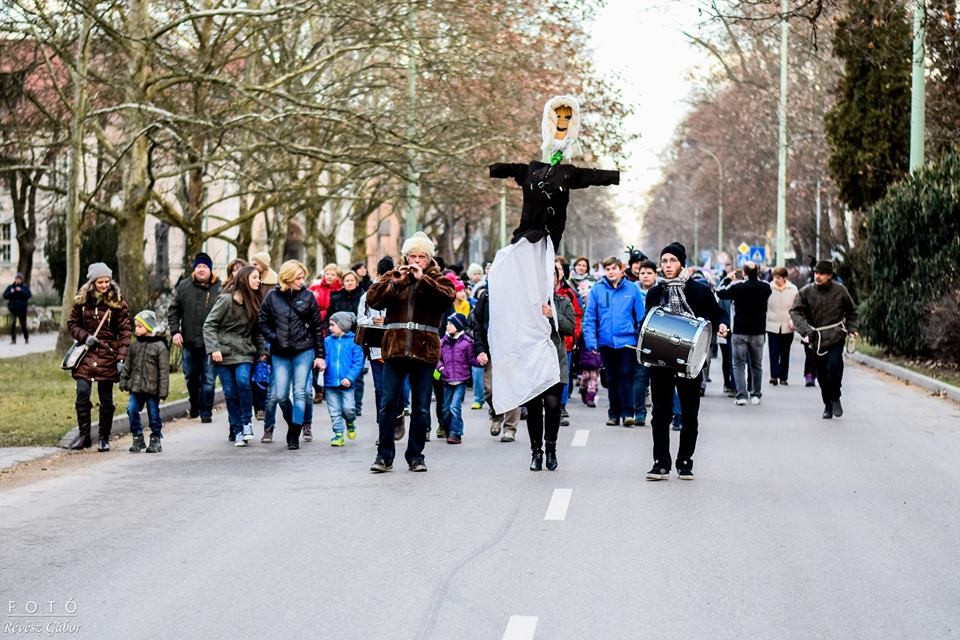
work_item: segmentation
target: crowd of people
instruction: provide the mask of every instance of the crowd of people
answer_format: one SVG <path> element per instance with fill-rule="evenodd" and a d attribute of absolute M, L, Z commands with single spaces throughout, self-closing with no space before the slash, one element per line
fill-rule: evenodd
<path fill-rule="evenodd" d="M 169 345 L 181 348 L 191 418 L 212 422 L 216 378 L 221 381 L 232 446 L 247 447 L 255 438 L 254 421 L 262 421 L 261 444 L 273 442 L 278 407 L 287 425 L 286 444 L 292 451 L 313 438 L 315 404 L 324 401 L 329 418 L 331 446 L 342 447 L 357 436 L 357 419 L 362 415 L 365 373 L 372 372 L 378 439 L 373 472 L 391 471 L 397 442 L 408 436 L 404 457 L 411 471 L 427 471 L 424 448 L 431 435 L 454 446 L 464 441 L 463 405 L 489 412 L 489 434 L 504 443 L 515 442 L 519 423 L 525 419 L 531 448 L 530 470 L 556 470 L 559 427 L 569 424 L 568 401 L 577 392 L 583 405 L 594 408 L 600 387 L 608 389 L 607 426 L 646 426 L 650 397 L 654 464 L 647 479 L 665 479 L 674 465 L 680 478 L 691 480 L 700 402 L 710 378 L 711 360 L 720 357 L 724 392 L 739 406 L 761 404 L 766 344 L 770 385 L 789 385 L 789 355 L 798 331 L 807 357 L 804 384 L 820 383 L 824 418 L 840 417 L 844 341 L 857 330 L 855 308 L 845 288 L 834 280 L 832 262 L 818 261 L 813 282 L 799 289 L 782 266 L 765 273 L 754 262 L 716 273 L 687 265 L 684 245 L 675 242 L 662 249 L 658 263 L 631 247 L 625 260 L 613 255 L 594 264 L 586 257 L 555 259 L 553 298 L 541 305 L 561 373 L 558 381 L 519 406 L 496 412 L 491 397 L 489 265 L 446 265 L 425 233 L 419 232 L 404 242 L 399 259 L 381 258 L 372 279 L 361 262 L 344 271 L 330 263 L 312 284 L 305 264 L 289 259 L 274 272 L 265 253 L 229 263 L 222 281 L 205 253 L 195 256 L 191 272 L 178 283 L 169 310 L 143 310 L 132 317 L 107 264 L 90 264 L 86 282 L 77 293 L 68 326 L 78 346 L 87 350 L 74 369 L 79 433 L 69 447 L 80 450 L 92 446 L 93 386 L 99 399 L 97 450 L 109 451 L 116 383 L 130 394 L 127 406 L 133 452 L 161 453 L 164 433 L 159 408 L 169 391 Z M 637 363 L 637 342 L 646 317 L 655 307 L 709 320 L 714 328 L 709 359 L 698 375 L 691 377 Z M 4 295 L 15 302 L 29 297 L 29 290 L 18 280 Z M 681 432 L 675 465 L 670 452 L 669 429 Z M 151 433 L 148 445 L 139 414 L 145 408 Z M 437 429 L 431 430 L 431 402 L 435 404 Z"/>

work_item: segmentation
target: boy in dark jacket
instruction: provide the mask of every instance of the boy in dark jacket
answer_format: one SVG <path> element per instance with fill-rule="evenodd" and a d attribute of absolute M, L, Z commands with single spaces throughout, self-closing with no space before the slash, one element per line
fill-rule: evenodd
<path fill-rule="evenodd" d="M 144 310 L 135 316 L 135 330 L 137 339 L 130 347 L 127 361 L 120 378 L 120 390 L 131 392 L 127 410 L 133 442 L 129 451 L 135 453 L 143 451 L 150 453 L 161 453 L 162 425 L 159 409 L 160 401 L 167 398 L 169 386 L 169 351 L 163 328 L 159 323 L 156 314 L 150 310 Z M 140 412 L 146 405 L 151 434 L 149 446 L 144 441 Z"/>
<path fill-rule="evenodd" d="M 19 320 L 25 343 L 29 343 L 29 337 L 26 318 L 29 300 L 32 296 L 29 286 L 24 283 L 22 274 L 17 272 L 13 284 L 9 285 L 4 291 L 3 298 L 8 301 L 8 307 L 11 317 L 11 331 L 12 343 L 16 345 L 16 329 L 17 321 Z"/>

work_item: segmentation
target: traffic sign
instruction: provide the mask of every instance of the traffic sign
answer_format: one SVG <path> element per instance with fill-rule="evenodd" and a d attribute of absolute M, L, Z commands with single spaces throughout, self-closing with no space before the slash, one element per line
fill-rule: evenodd
<path fill-rule="evenodd" d="M 765 247 L 757 246 L 749 247 L 749 252 L 750 260 L 760 265 L 765 264 L 766 260 L 766 251 Z"/>
<path fill-rule="evenodd" d="M 742 255 L 747 255 L 750 251 L 751 247 L 744 242 L 742 242 L 737 248 L 739 253 Z"/>

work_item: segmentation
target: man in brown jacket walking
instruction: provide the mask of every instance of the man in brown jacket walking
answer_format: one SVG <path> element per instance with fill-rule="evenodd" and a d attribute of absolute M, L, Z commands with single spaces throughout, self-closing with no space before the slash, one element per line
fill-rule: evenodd
<path fill-rule="evenodd" d="M 385 310 L 385 331 L 381 347 L 384 362 L 383 375 L 384 396 L 378 419 L 380 433 L 377 457 L 370 470 L 379 474 L 391 470 L 395 454 L 394 433 L 397 416 L 403 412 L 403 381 L 409 377 L 411 392 L 411 414 L 405 458 L 411 471 L 427 471 L 423 454 L 427 434 L 430 428 L 430 402 L 433 376 L 440 354 L 440 335 L 447 311 L 456 295 L 452 282 L 443 276 L 434 259 L 435 245 L 423 232 L 417 232 L 403 244 L 400 265 L 380 277 L 367 292 L 367 303 L 371 308 Z"/>

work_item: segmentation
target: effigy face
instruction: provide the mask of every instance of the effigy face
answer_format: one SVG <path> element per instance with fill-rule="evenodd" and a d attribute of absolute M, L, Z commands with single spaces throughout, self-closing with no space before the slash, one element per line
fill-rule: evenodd
<path fill-rule="evenodd" d="M 557 117 L 556 126 L 555 139 L 562 140 L 566 137 L 569 127 L 570 122 L 573 116 L 573 109 L 568 106 L 560 106 L 554 110 Z"/>

